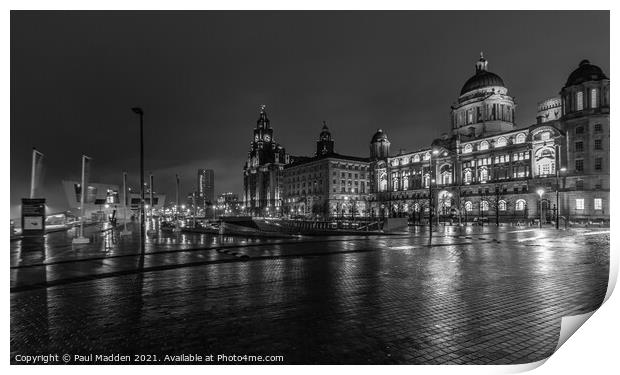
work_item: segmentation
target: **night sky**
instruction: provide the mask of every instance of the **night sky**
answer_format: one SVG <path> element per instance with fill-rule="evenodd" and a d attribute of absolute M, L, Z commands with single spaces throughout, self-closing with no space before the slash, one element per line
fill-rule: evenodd
<path fill-rule="evenodd" d="M 145 110 L 145 171 L 154 173 L 156 190 L 174 197 L 174 175 L 180 174 L 183 195 L 195 189 L 197 168 L 215 169 L 216 193 L 228 191 L 242 193 L 242 170 L 261 103 L 266 105 L 276 139 L 293 155 L 311 155 L 324 119 L 329 124 L 338 153 L 367 157 L 370 138 L 379 127 L 388 133 L 394 154 L 400 149 L 413 150 L 429 145 L 433 139 L 450 130 L 450 105 L 455 101 L 465 81 L 474 73 L 474 64 L 482 50 L 489 63 L 489 70 L 501 76 L 517 103 L 516 117 L 519 128 L 535 123 L 536 103 L 557 94 L 571 72 L 585 57 L 609 74 L 609 12 L 415 12 L 139 12 L 11 12 L 11 218 L 18 217 L 19 199 L 28 195 L 32 146 L 45 153 L 45 193 L 52 212 L 67 209 L 61 186 L 61 179 L 79 179 L 82 152 L 93 158 L 91 181 L 121 185 L 123 169 L 129 172 L 131 185 L 138 187 L 139 159 L 138 117 L 130 109 L 139 105 Z"/>

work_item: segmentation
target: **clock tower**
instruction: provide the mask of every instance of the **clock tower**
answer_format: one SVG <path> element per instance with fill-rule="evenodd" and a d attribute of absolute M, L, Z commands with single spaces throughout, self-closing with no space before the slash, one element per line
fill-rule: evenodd
<path fill-rule="evenodd" d="M 244 205 L 251 214 L 258 216 L 268 216 L 276 214 L 281 204 L 281 180 L 280 175 L 284 165 L 288 162 L 288 156 L 283 147 L 274 140 L 273 133 L 268 116 L 265 109 L 266 105 L 261 105 L 259 116 L 253 131 L 253 138 L 250 144 L 250 149 L 244 169 Z"/>

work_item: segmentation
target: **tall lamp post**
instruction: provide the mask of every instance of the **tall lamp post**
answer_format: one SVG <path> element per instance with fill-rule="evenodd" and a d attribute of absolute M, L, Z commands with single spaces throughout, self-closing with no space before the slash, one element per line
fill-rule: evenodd
<path fill-rule="evenodd" d="M 540 205 L 539 203 L 540 209 L 540 215 L 539 228 L 542 228 L 543 215 L 542 208 L 542 198 L 545 191 L 541 188 L 540 187 L 537 191 L 538 194 L 540 198 Z"/>
<path fill-rule="evenodd" d="M 559 179 L 560 173 L 564 173 L 567 169 L 563 167 L 558 170 L 556 168 L 556 212 L 555 223 L 556 229 L 559 229 L 560 205 L 559 207 Z"/>
<path fill-rule="evenodd" d="M 135 113 L 139 115 L 140 119 L 140 195 L 141 199 L 140 200 L 140 248 L 141 254 L 145 254 L 145 238 L 146 234 L 145 229 L 145 214 L 144 183 L 144 153 L 143 130 L 143 117 L 144 113 L 141 107 L 135 107 L 131 109 Z"/>
<path fill-rule="evenodd" d="M 432 223 L 433 219 L 433 200 L 432 185 L 434 181 L 433 176 L 433 169 L 432 165 L 433 155 L 439 154 L 439 150 L 432 150 L 429 157 L 429 236 L 432 237 L 433 225 Z"/>

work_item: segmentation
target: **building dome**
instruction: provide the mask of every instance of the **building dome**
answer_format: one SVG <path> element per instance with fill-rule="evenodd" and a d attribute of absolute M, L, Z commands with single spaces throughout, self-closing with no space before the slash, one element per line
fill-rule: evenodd
<path fill-rule="evenodd" d="M 577 85 L 590 81 L 598 81 L 609 78 L 604 74 L 601 68 L 597 66 L 590 63 L 589 60 L 583 60 L 579 63 L 579 67 L 570 74 L 565 86 L 565 87 Z"/>
<path fill-rule="evenodd" d="M 372 143 L 384 141 L 388 141 L 387 136 L 382 130 L 383 129 L 378 129 L 376 133 L 373 136 L 371 142 Z"/>
<path fill-rule="evenodd" d="M 483 88 L 488 87 L 497 87 L 495 86 L 505 87 L 503 80 L 498 75 L 487 70 L 488 61 L 484 58 L 481 52 L 480 59 L 475 63 L 476 71 L 475 75 L 469 78 L 466 82 L 462 88 L 460 95 L 463 95 L 469 92 Z"/>
<path fill-rule="evenodd" d="M 501 77 L 494 73 L 487 71 L 483 70 L 478 72 L 473 76 L 467 80 L 462 89 L 460 94 L 463 95 L 471 91 L 487 87 L 492 87 L 496 86 L 505 87 L 504 83 Z"/>

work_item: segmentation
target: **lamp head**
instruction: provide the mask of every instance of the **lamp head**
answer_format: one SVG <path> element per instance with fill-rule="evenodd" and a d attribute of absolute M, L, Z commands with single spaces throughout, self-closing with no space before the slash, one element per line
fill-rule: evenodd
<path fill-rule="evenodd" d="M 538 195 L 542 198 L 543 195 L 545 191 L 543 191 L 545 190 L 541 188 L 537 190 Z"/>
<path fill-rule="evenodd" d="M 143 112 L 142 108 L 138 107 L 133 107 L 132 110 L 134 113 L 142 115 L 143 113 Z"/>

